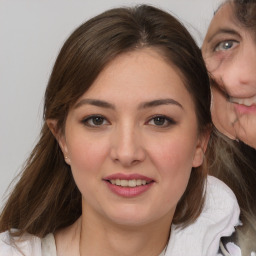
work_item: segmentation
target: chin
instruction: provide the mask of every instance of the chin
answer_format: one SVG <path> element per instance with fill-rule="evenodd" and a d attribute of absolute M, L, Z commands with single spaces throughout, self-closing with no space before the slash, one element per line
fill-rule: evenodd
<path fill-rule="evenodd" d="M 152 212 L 150 213 L 144 212 L 135 208 L 131 209 L 129 206 L 129 209 L 123 207 L 123 208 L 119 210 L 115 210 L 115 211 L 109 214 L 109 218 L 113 221 L 112 222 L 118 225 L 130 227 L 136 227 L 148 224 L 154 220 L 155 219 L 153 215 L 152 217 Z"/>

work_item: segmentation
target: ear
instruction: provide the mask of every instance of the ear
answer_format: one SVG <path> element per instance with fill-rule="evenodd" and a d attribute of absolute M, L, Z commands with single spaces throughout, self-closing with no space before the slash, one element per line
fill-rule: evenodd
<path fill-rule="evenodd" d="M 63 153 L 64 157 L 65 160 L 67 164 L 70 164 L 70 160 L 68 156 L 68 150 L 66 142 L 65 136 L 60 129 L 57 128 L 57 120 L 53 119 L 47 119 L 46 122 L 50 130 L 56 139 Z"/>
<path fill-rule="evenodd" d="M 193 160 L 193 167 L 200 167 L 198 166 L 202 165 L 207 147 L 210 136 L 211 131 L 209 130 L 205 131 L 207 132 L 202 133 L 199 137 L 197 142 L 196 149 Z"/>

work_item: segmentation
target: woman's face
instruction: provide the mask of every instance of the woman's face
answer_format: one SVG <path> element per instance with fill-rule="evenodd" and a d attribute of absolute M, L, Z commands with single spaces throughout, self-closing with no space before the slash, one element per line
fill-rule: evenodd
<path fill-rule="evenodd" d="M 176 70 L 169 64 L 155 51 L 151 49 L 143 49 L 124 54 L 119 56 L 106 66 L 92 85 L 79 99 L 69 113 L 66 121 L 65 134 L 59 141 L 67 162 L 70 166 L 76 183 L 82 194 L 83 208 L 83 214 L 120 224 L 129 225 L 143 225 L 157 220 L 170 223 L 177 204 L 185 190 L 191 173 L 191 168 L 201 165 L 203 158 L 202 144 L 205 142 L 198 134 L 197 120 L 192 99 Z"/>
<path fill-rule="evenodd" d="M 234 16 L 232 4 L 227 3 L 220 8 L 215 15 L 211 23 L 204 41 L 202 49 L 203 55 L 208 69 L 216 84 L 212 86 L 213 101 L 212 112 L 213 121 L 215 125 L 221 132 L 234 139 L 237 138 L 256 148 L 256 134 L 255 130 L 256 124 L 256 40 L 255 33 L 241 25 Z"/>

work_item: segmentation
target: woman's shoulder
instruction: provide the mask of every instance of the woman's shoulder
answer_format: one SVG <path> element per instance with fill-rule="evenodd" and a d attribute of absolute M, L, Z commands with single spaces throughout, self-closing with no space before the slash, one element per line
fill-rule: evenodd
<path fill-rule="evenodd" d="M 39 256 L 56 256 L 56 249 L 53 235 L 51 234 L 47 235 L 46 237 L 42 239 L 34 235 L 33 235 L 26 233 L 21 236 L 15 237 L 17 236 L 12 236 L 10 232 L 6 231 L 7 232 L 0 233 L 0 255 L 3 256 L 30 256 L 34 255 Z"/>
<path fill-rule="evenodd" d="M 225 216 L 230 217 L 231 222 L 234 223 L 235 221 L 236 225 L 240 225 L 239 224 L 238 218 L 240 214 L 240 209 L 235 195 L 233 192 L 225 183 L 218 179 L 212 176 L 208 176 L 207 181 L 205 195 L 205 202 L 202 214 L 206 216 L 208 215 L 206 214 L 212 215 L 212 213 L 217 214 L 221 217 L 221 216 Z M 211 220 L 214 221 L 218 222 L 218 218 L 216 215 L 216 217 Z M 231 215 L 229 214 L 232 213 Z"/>
<path fill-rule="evenodd" d="M 205 195 L 205 203 L 202 212 L 195 222 L 183 229 L 176 228 L 174 225 L 172 226 L 171 235 L 166 255 L 172 255 L 181 256 L 185 255 L 190 256 L 194 255 L 201 256 L 216 256 L 218 253 L 221 237 L 225 236 L 229 236 L 234 232 L 235 228 L 239 223 L 240 210 L 235 196 L 231 189 L 228 186 L 218 179 L 208 175 L 206 186 Z"/>
<path fill-rule="evenodd" d="M 6 231 L 7 232 L 0 233 L 0 255 L 3 256 L 20 256 L 24 255 L 28 256 L 32 255 L 36 255 L 40 256 L 41 250 L 41 239 L 38 237 L 33 235 L 27 234 L 25 234 L 19 237 L 12 236 L 10 232 Z"/>

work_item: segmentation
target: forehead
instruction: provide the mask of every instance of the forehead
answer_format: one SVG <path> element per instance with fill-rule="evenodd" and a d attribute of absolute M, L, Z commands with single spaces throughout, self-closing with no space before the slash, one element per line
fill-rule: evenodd
<path fill-rule="evenodd" d="M 135 103 L 143 100 L 145 101 L 149 101 L 156 98 L 162 98 L 171 97 L 182 102 L 186 97 L 186 102 L 192 102 L 192 98 L 185 85 L 181 73 L 175 65 L 168 61 L 156 51 L 151 49 L 146 48 L 125 53 L 120 55 L 115 58 L 101 71 L 99 75 L 82 97 L 89 98 L 95 98 L 111 102 L 121 102 L 122 106 L 125 103 Z"/>
<path fill-rule="evenodd" d="M 207 50 L 207 44 L 211 42 L 217 35 L 225 34 L 236 35 L 245 40 L 248 38 L 250 38 L 254 37 L 254 31 L 245 26 L 241 23 L 239 21 L 236 16 L 235 11 L 235 9 L 232 3 L 228 2 L 228 3 L 223 4 L 216 12 L 210 24 L 204 41 L 202 50 L 204 51 Z"/>
<path fill-rule="evenodd" d="M 170 80 L 180 80 L 180 82 L 184 87 L 181 73 L 177 67 L 163 56 L 162 52 L 154 48 L 144 48 L 120 54 L 107 64 L 105 68 L 101 71 L 99 75 L 92 85 L 89 90 L 90 91 L 95 88 L 98 87 L 108 90 L 116 85 L 120 88 L 124 88 L 129 84 L 131 89 L 140 87 L 141 86 L 143 87 L 147 85 L 156 85 L 154 86 L 150 86 L 158 90 L 159 84 L 157 82 L 160 77 L 162 82 L 163 80 L 169 89 Z"/>
<path fill-rule="evenodd" d="M 225 3 L 217 10 L 212 20 L 208 29 L 207 35 L 206 37 L 211 35 L 218 31 L 221 27 L 232 26 L 230 27 L 236 28 L 234 27 L 239 27 L 241 26 L 236 18 L 234 13 L 234 9 L 231 3 Z"/>

